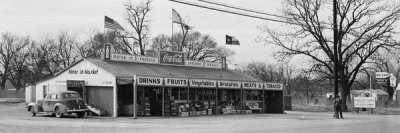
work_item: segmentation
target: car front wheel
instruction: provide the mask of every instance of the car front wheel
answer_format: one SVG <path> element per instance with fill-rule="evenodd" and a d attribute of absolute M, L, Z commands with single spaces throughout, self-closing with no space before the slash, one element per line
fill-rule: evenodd
<path fill-rule="evenodd" d="M 30 107 L 30 111 L 33 117 L 36 116 L 36 112 L 35 112 L 33 107 Z"/>
<path fill-rule="evenodd" d="M 55 115 L 57 118 L 61 118 L 63 115 L 61 112 L 61 111 L 58 107 L 54 109 L 56 110 L 54 111 Z"/>

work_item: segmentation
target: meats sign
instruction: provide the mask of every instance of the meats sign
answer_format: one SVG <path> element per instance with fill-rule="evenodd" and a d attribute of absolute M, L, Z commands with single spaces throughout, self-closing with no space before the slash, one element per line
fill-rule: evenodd
<path fill-rule="evenodd" d="M 185 65 L 184 58 L 184 53 L 182 52 L 178 52 L 164 51 L 160 51 L 160 63 L 165 64 L 181 65 Z"/>

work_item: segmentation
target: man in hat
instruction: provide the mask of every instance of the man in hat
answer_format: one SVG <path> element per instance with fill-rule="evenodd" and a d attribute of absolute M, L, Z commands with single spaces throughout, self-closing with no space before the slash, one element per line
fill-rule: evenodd
<path fill-rule="evenodd" d="M 339 116 L 342 120 L 343 119 L 342 110 L 342 104 L 343 104 L 341 99 L 340 96 L 336 96 L 334 100 L 334 107 L 335 113 L 334 117 L 337 119 L 339 119 Z"/>

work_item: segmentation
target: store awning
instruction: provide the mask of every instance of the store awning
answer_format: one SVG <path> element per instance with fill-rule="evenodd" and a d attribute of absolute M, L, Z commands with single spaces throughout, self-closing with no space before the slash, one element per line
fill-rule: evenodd
<path fill-rule="evenodd" d="M 132 83 L 133 79 L 133 75 L 144 76 L 169 77 L 179 78 L 200 79 L 222 80 L 243 81 L 258 81 L 258 80 L 241 72 L 232 70 L 224 69 L 203 68 L 182 66 L 177 66 L 154 64 L 150 64 L 130 62 L 122 62 L 112 61 L 97 59 L 85 59 L 111 73 L 117 77 L 117 82 L 123 84 Z"/>

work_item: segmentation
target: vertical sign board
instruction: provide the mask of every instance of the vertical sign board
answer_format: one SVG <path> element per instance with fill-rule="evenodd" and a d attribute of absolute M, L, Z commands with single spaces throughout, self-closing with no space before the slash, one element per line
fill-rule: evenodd
<path fill-rule="evenodd" d="M 217 81 L 216 80 L 212 80 L 198 79 L 189 79 L 189 86 L 192 87 L 198 87 L 211 88 L 215 88 L 217 83 Z"/>
<path fill-rule="evenodd" d="M 187 87 L 188 85 L 188 79 L 182 78 L 164 78 L 165 86 L 170 86 L 183 87 Z"/>
<path fill-rule="evenodd" d="M 354 107 L 357 108 L 376 108 L 375 102 L 375 98 L 373 97 L 354 97 Z"/>
<path fill-rule="evenodd" d="M 267 90 L 277 90 L 282 91 L 283 89 L 283 85 L 280 83 L 264 83 L 264 89 Z"/>
<path fill-rule="evenodd" d="M 184 57 L 184 53 L 182 52 L 163 51 L 160 51 L 160 63 L 165 64 L 181 65 L 185 65 Z"/>
<path fill-rule="evenodd" d="M 241 82 L 233 81 L 218 81 L 218 88 L 234 89 L 239 89 L 242 87 L 240 86 Z"/>
<path fill-rule="evenodd" d="M 137 76 L 137 85 L 153 86 L 162 86 L 163 84 L 162 82 L 163 78 L 161 77 L 149 77 L 141 76 Z"/>
<path fill-rule="evenodd" d="M 263 83 L 253 82 L 242 82 L 243 89 L 253 89 L 262 90 L 263 88 Z"/>

